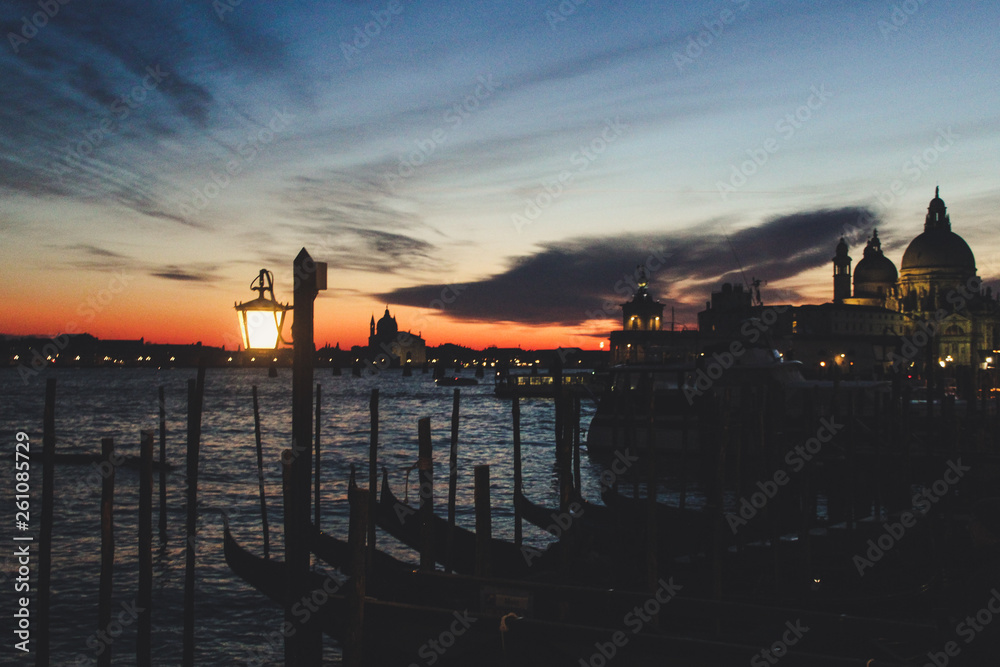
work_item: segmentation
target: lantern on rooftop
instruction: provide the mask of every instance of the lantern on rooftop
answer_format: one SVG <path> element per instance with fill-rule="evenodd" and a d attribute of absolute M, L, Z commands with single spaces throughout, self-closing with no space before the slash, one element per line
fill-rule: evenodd
<path fill-rule="evenodd" d="M 239 319 L 244 348 L 248 350 L 255 349 L 275 349 L 282 340 L 281 331 L 286 311 L 290 310 L 291 306 L 278 303 L 274 298 L 272 273 L 262 268 L 259 275 L 251 284 L 251 289 L 258 292 L 258 298 L 235 306 Z"/>

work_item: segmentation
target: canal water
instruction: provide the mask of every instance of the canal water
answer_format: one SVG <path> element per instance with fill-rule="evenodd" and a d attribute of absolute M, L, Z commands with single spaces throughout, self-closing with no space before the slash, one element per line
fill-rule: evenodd
<path fill-rule="evenodd" d="M 185 540 L 185 448 L 187 381 L 197 375 L 193 369 L 108 368 L 104 369 L 51 369 L 25 382 L 15 369 L 0 369 L 0 437 L 4 453 L 0 467 L 0 496 L 4 504 L 0 569 L 4 625 L 0 664 L 34 664 L 13 649 L 13 589 L 17 563 L 13 555 L 15 433 L 23 431 L 31 437 L 31 535 L 38 536 L 40 516 L 42 422 L 46 378 L 55 377 L 57 455 L 99 453 L 102 437 L 114 437 L 117 453 L 137 459 L 141 429 L 157 430 L 159 419 L 158 387 L 165 388 L 167 420 L 168 498 L 168 539 L 164 545 L 156 534 L 158 491 L 154 480 L 154 540 L 153 647 L 156 665 L 181 663 Z M 257 369 L 209 369 L 206 374 L 199 473 L 196 590 L 196 664 L 282 664 L 282 646 L 267 639 L 281 624 L 282 612 L 230 572 L 223 558 L 222 517 L 228 514 L 235 536 L 246 546 L 262 554 L 262 536 L 255 454 L 252 387 L 258 386 L 272 552 L 283 555 L 280 454 L 291 442 L 291 369 L 281 369 L 276 379 Z M 96 636 L 100 550 L 100 475 L 95 463 L 56 463 L 51 598 L 52 665 L 94 665 L 99 651 L 111 649 L 114 665 L 134 665 L 138 478 L 135 466 L 125 464 L 116 471 L 114 617 L 123 627 L 110 646 Z M 396 495 L 404 494 L 405 470 L 417 460 L 417 420 L 429 416 L 433 433 L 437 512 L 446 515 L 448 453 L 454 389 L 436 386 L 429 373 L 403 377 L 393 370 L 368 377 L 334 376 L 326 369 L 317 369 L 315 379 L 322 387 L 322 528 L 346 539 L 348 507 L 346 493 L 350 466 L 357 464 L 361 485 L 367 481 L 371 389 L 380 389 L 380 456 Z M 511 401 L 495 398 L 490 380 L 461 389 L 457 522 L 473 529 L 473 465 L 490 464 L 495 537 L 513 540 Z M 527 495 L 538 502 L 557 506 L 558 486 L 554 465 L 554 413 L 551 399 L 529 399 L 521 402 L 524 483 Z M 582 456 L 583 492 L 590 500 L 598 500 L 602 466 Z M 386 536 L 378 547 L 415 562 L 416 555 Z M 525 543 L 544 546 L 551 537 L 526 523 Z M 581 425 L 585 429 L 594 410 L 593 401 L 583 399 Z M 337 662 L 339 650 L 327 639 L 326 660 Z M 37 547 L 32 547 L 32 589 L 37 567 Z M 410 478 L 410 502 L 415 504 L 416 472 Z"/>

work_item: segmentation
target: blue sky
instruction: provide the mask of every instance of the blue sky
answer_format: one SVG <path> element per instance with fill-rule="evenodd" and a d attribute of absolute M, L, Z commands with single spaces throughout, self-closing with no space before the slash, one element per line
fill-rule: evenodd
<path fill-rule="evenodd" d="M 921 230 L 927 204 L 939 184 L 956 231 L 969 241 L 984 279 L 1000 276 L 1000 246 L 995 239 L 1000 120 L 996 74 L 1000 52 L 1000 7 L 990 3 L 932 1 L 807 3 L 745 0 L 698 3 L 519 2 L 487 3 L 205 1 L 129 3 L 54 1 L 47 17 L 41 2 L 8 2 L 0 11 L 5 40 L 0 51 L 0 276 L 11 291 L 14 316 L 0 330 L 54 334 L 66 330 L 88 297 L 119 273 L 129 285 L 85 325 L 100 335 L 231 342 L 232 301 L 248 298 L 246 286 L 262 265 L 275 271 L 279 292 L 289 263 L 302 245 L 331 266 L 330 289 L 321 299 L 319 340 L 363 342 L 368 314 L 390 304 L 404 328 L 421 329 L 432 343 L 492 340 L 498 319 L 520 340 L 577 342 L 610 329 L 605 302 L 623 300 L 615 286 L 654 250 L 669 258 L 651 277 L 656 293 L 691 323 L 712 288 L 745 272 L 768 281 L 764 300 L 818 302 L 831 298 L 830 261 L 838 236 L 848 234 L 856 260 L 870 227 L 877 224 L 887 252 L 897 265 L 907 242 Z M 448 285 L 462 287 L 442 311 L 431 302 Z"/>

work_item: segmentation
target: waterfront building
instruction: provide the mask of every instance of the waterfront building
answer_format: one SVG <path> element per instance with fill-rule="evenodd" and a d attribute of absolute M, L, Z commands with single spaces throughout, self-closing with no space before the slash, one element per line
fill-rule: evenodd
<path fill-rule="evenodd" d="M 373 314 L 370 323 L 370 333 L 368 341 L 368 357 L 378 364 L 380 360 L 394 366 L 408 363 L 417 366 L 421 366 L 427 362 L 426 344 L 421 335 L 406 331 L 400 331 L 395 317 L 391 316 L 387 305 L 383 317 L 376 322 Z"/>

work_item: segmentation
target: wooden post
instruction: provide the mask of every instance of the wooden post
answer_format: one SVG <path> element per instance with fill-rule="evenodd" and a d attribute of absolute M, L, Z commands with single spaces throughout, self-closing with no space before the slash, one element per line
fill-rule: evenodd
<path fill-rule="evenodd" d="M 680 468 L 679 472 L 680 478 L 679 483 L 680 487 L 679 504 L 679 509 L 683 511 L 686 507 L 687 484 L 688 447 L 689 433 L 689 413 L 691 409 L 691 405 L 685 406 L 681 403 L 682 419 L 681 442 L 681 451 Z M 684 371 L 678 372 L 678 394 L 682 396 L 688 396 L 685 392 L 686 376 Z"/>
<path fill-rule="evenodd" d="M 167 539 L 167 518 L 166 453 L 166 420 L 165 397 L 165 389 L 162 385 L 158 388 L 159 410 L 159 498 L 160 502 L 159 517 L 159 533 L 161 541 L 165 543 Z"/>
<path fill-rule="evenodd" d="M 514 481 L 515 493 L 522 491 L 522 466 L 521 447 L 520 424 L 520 410 L 519 399 L 516 390 L 512 397 L 512 404 L 514 472 Z M 516 546 L 520 548 L 523 540 L 522 531 L 522 517 L 516 502 L 514 505 L 514 519 L 515 541 Z"/>
<path fill-rule="evenodd" d="M 321 455 L 320 451 L 321 429 L 321 413 L 322 391 L 321 384 L 317 383 L 315 390 L 316 395 L 315 414 L 315 438 L 314 442 L 315 452 L 314 493 L 314 522 L 316 530 L 320 530 L 321 512 Z"/>
<path fill-rule="evenodd" d="M 194 667 L 194 638 L 195 622 L 194 605 L 195 583 L 195 544 L 197 528 L 197 502 L 198 464 L 200 445 L 202 403 L 204 389 L 205 365 L 202 360 L 197 371 L 197 380 L 188 380 L 188 410 L 186 468 L 187 474 L 187 504 L 185 577 L 183 601 L 184 605 L 182 664 L 186 667 Z"/>
<path fill-rule="evenodd" d="M 581 403 L 579 394 L 574 392 L 572 396 L 573 406 L 572 416 L 573 442 L 573 455 L 574 487 L 577 498 L 582 498 L 581 468 L 580 453 L 580 425 Z"/>
<path fill-rule="evenodd" d="M 657 503 L 656 462 L 655 440 L 656 436 L 655 425 L 655 407 L 654 379 L 651 371 L 648 376 L 649 408 L 647 427 L 647 523 L 646 529 L 647 537 L 646 569 L 647 583 L 651 592 L 656 590 L 658 585 L 657 540 Z"/>
<path fill-rule="evenodd" d="M 370 568 L 376 546 L 376 524 L 374 520 L 376 509 L 376 498 L 379 427 L 379 388 L 372 388 L 370 403 L 370 440 L 369 463 L 369 482 L 368 489 L 370 494 L 366 497 L 368 505 L 367 538 L 367 564 Z"/>
<path fill-rule="evenodd" d="M 476 527 L 476 550 L 475 577 L 491 577 L 491 558 L 490 549 L 492 537 L 490 496 L 490 465 L 476 465 L 474 471 L 474 483 Z"/>
<path fill-rule="evenodd" d="M 453 409 L 451 423 L 451 434 L 449 466 L 448 515 L 447 555 L 447 567 L 448 571 L 454 571 L 454 535 L 456 507 L 457 481 L 457 457 L 458 441 L 460 394 L 460 390 L 456 388 L 453 395 Z"/>
<path fill-rule="evenodd" d="M 315 351 L 313 324 L 314 320 L 314 301 L 320 288 L 326 288 L 325 264 L 315 263 L 304 247 L 293 261 L 294 287 L 292 410 L 292 443 L 293 457 L 291 462 L 292 490 L 293 497 L 291 522 L 285 524 L 286 564 L 289 575 L 289 589 L 295 600 L 301 599 L 309 593 L 310 551 L 310 538 L 308 528 L 310 520 L 310 483 L 312 478 L 313 378 Z M 313 615 L 292 638 L 296 658 L 294 664 L 304 667 L 314 667 L 320 664 L 322 649 L 322 635 Z"/>
<path fill-rule="evenodd" d="M 369 524 L 373 523 L 368 513 L 370 498 L 375 493 L 371 490 L 356 489 L 357 502 L 350 505 L 350 534 L 356 537 L 349 546 L 352 560 L 352 569 L 351 584 L 348 590 L 348 607 L 349 619 L 348 638 L 344 647 L 344 667 L 362 667 L 364 663 L 364 617 L 366 589 L 366 562 L 371 559 L 365 554 L 368 550 L 365 543 Z"/>
<path fill-rule="evenodd" d="M 294 548 L 290 544 L 288 532 L 289 528 L 294 522 L 294 490 L 293 468 L 294 454 L 291 449 L 284 449 L 281 455 L 283 512 L 283 538 L 285 550 L 286 564 L 290 553 Z M 297 634 L 299 619 L 294 616 L 291 611 L 295 597 L 291 587 L 286 583 L 283 603 L 284 611 L 284 627 L 292 628 L 297 631 L 284 633 L 284 665 L 296 665 L 297 643 L 294 638 Z M 290 568 L 286 568 L 286 580 L 291 582 L 292 576 Z"/>
<path fill-rule="evenodd" d="M 114 454 L 114 442 L 112 438 L 103 438 L 102 443 L 102 472 L 103 478 L 101 502 L 101 565 L 99 591 L 98 622 L 98 632 L 107 632 L 111 622 L 112 608 L 114 553 L 115 548 L 114 541 L 113 512 L 115 475 Z M 98 657 L 98 667 L 110 667 L 112 648 L 109 644 Z"/>
<path fill-rule="evenodd" d="M 152 549 L 152 493 L 153 479 L 152 470 L 154 433 L 150 430 L 143 430 L 141 435 L 139 477 L 138 558 L 139 568 L 137 602 L 138 613 L 137 628 L 136 661 L 138 665 L 152 665 L 151 630 L 151 607 L 153 572 Z"/>
<path fill-rule="evenodd" d="M 418 459 L 419 495 L 420 500 L 419 507 L 421 541 L 420 556 L 420 569 L 426 571 L 433 571 L 435 567 L 435 556 L 433 552 L 433 469 L 430 418 L 421 418 L 418 423 L 419 450 Z"/>
<path fill-rule="evenodd" d="M 266 504 L 266 499 L 263 466 L 263 457 L 261 431 L 257 385 L 252 385 L 252 393 L 255 433 L 259 494 L 262 520 L 263 548 L 265 559 L 269 559 L 269 529 Z"/>
<path fill-rule="evenodd" d="M 50 659 L 50 629 L 49 620 L 50 608 L 51 556 L 54 502 L 55 400 L 56 378 L 50 378 L 46 380 L 45 403 L 43 421 L 42 468 L 41 521 L 39 540 L 38 605 L 38 616 L 36 650 L 36 663 L 37 667 L 48 666 Z"/>

